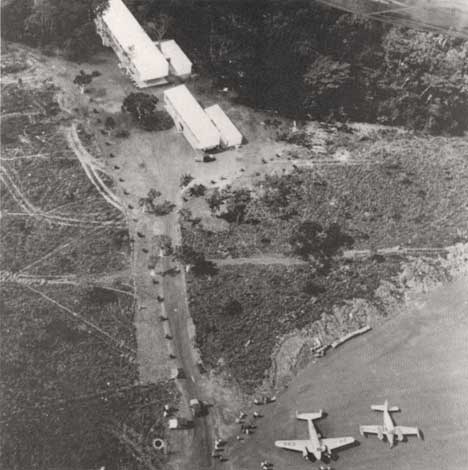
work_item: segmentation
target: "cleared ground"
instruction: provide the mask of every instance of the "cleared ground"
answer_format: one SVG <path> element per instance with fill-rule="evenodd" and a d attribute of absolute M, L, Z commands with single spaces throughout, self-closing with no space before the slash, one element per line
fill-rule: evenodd
<path fill-rule="evenodd" d="M 275 439 L 306 438 L 307 430 L 305 423 L 294 419 L 295 410 L 312 411 L 323 408 L 329 415 L 317 424 L 325 437 L 352 435 L 360 441 L 360 445 L 340 452 L 332 467 L 338 469 L 382 470 L 391 469 L 468 469 L 468 414 L 468 377 L 466 373 L 468 353 L 468 279 L 465 278 L 412 299 L 410 311 L 393 319 L 378 329 L 343 346 L 317 363 L 311 365 L 300 374 L 276 403 L 263 408 L 265 416 L 260 420 L 257 432 L 235 448 L 231 457 L 231 469 L 257 469 L 261 460 L 267 459 L 275 464 L 275 469 L 305 469 L 319 466 L 304 461 L 300 455 L 277 449 L 272 445 Z M 387 397 L 392 404 L 401 406 L 402 412 L 394 415 L 397 424 L 419 426 L 424 434 L 424 442 L 413 438 L 392 448 L 373 437 L 359 437 L 358 424 L 377 424 L 382 419 L 381 415 L 370 410 L 370 403 L 382 403 Z"/>

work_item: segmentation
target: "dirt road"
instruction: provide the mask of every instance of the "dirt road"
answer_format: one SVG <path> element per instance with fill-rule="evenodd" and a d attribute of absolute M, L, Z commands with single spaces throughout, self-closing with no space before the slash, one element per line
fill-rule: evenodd
<path fill-rule="evenodd" d="M 176 380 L 183 399 L 179 412 L 180 416 L 192 416 L 187 403 L 193 398 L 209 401 L 199 386 L 200 376 L 197 353 L 194 347 L 194 329 L 188 309 L 184 272 L 183 267 L 174 262 L 171 256 L 159 257 L 156 270 L 160 274 L 174 267 L 180 268 L 178 273 L 157 276 L 155 285 L 149 273 L 148 264 L 150 254 L 155 252 L 155 237 L 166 235 L 170 237 L 173 246 L 180 245 L 181 237 L 177 211 L 182 202 L 179 181 L 186 168 L 193 164 L 193 157 L 185 142 L 174 132 L 158 134 L 135 131 L 131 137 L 107 147 L 112 156 L 113 179 L 120 182 L 120 197 L 129 214 L 130 231 L 133 236 L 134 265 L 136 292 L 139 305 L 136 320 L 138 351 L 138 360 L 140 367 L 140 377 L 143 382 L 150 382 L 168 378 L 170 368 L 178 367 L 183 369 L 187 378 Z M 214 438 L 213 419 L 209 415 L 195 419 L 193 430 L 173 432 L 171 436 L 172 450 L 171 466 L 178 469 L 195 468 L 202 470 L 213 467 L 211 449 Z M 138 202 L 140 198 L 146 196 L 151 188 L 161 192 L 160 201 L 169 200 L 178 206 L 167 216 L 158 217 L 144 213 Z M 160 316 L 167 316 L 171 338 L 166 338 Z M 157 302 L 157 296 L 163 298 L 162 302 Z"/>
<path fill-rule="evenodd" d="M 313 411 L 322 408 L 329 414 L 327 418 L 316 422 L 325 437 L 352 435 L 361 442 L 359 446 L 339 452 L 338 459 L 332 466 L 337 469 L 381 470 L 400 469 L 422 470 L 441 468 L 460 470 L 468 468 L 468 414 L 468 369 L 468 279 L 464 278 L 429 293 L 412 298 L 409 311 L 391 320 L 375 330 L 344 345 L 304 370 L 274 404 L 263 407 L 265 417 L 260 421 L 258 431 L 233 452 L 231 468 L 248 470 L 258 468 L 260 461 L 266 458 L 275 464 L 275 470 L 315 468 L 299 455 L 275 448 L 273 442 L 277 439 L 304 438 L 307 434 L 306 426 L 294 417 L 295 411 Z M 374 437 L 359 437 L 359 424 L 378 424 L 383 417 L 369 409 L 371 403 L 382 403 L 386 399 L 401 407 L 402 412 L 394 415 L 397 424 L 419 426 L 425 435 L 424 441 L 413 438 L 392 448 Z"/>
<path fill-rule="evenodd" d="M 174 130 L 157 133 L 133 129 L 127 139 L 113 139 L 102 130 L 96 133 L 104 155 L 93 155 L 80 151 L 81 145 L 73 149 L 81 156 L 87 157 L 86 164 L 110 176 L 116 184 L 111 188 L 104 188 L 125 213 L 132 242 L 132 269 L 136 301 L 135 323 L 137 344 L 137 356 L 140 383 L 153 383 L 170 378 L 173 367 L 183 367 L 187 378 L 176 381 L 183 398 L 179 414 L 191 416 L 188 406 L 189 398 L 205 398 L 197 383 L 200 379 L 193 341 L 194 332 L 187 306 L 184 273 L 176 276 L 159 276 L 155 284 L 149 273 L 148 263 L 156 235 L 167 234 L 173 239 L 173 246 L 180 243 L 177 208 L 169 216 L 159 217 L 144 213 L 139 205 L 139 199 L 146 196 L 150 189 L 156 189 L 162 193 L 160 202 L 167 199 L 180 205 L 181 199 L 180 176 L 194 170 L 195 165 L 193 152 L 185 140 Z M 38 56 L 35 74 L 50 77 L 61 90 L 58 100 L 62 108 L 68 110 L 77 121 L 84 121 L 93 129 L 102 128 L 102 113 L 114 113 L 119 111 L 124 97 L 135 89 L 120 71 L 112 53 L 95 58 L 93 64 L 72 64 L 55 57 L 47 58 Z M 212 468 L 211 449 L 213 438 L 213 424 L 211 416 L 195 419 L 195 429 L 171 433 L 170 441 L 170 467 L 176 469 L 199 469 Z M 84 95 L 73 83 L 73 78 L 82 67 L 91 70 L 98 70 L 102 75 L 94 81 L 90 93 Z M 168 315 L 172 339 L 167 338 L 160 315 Z M 167 257 L 160 260 L 158 268 L 167 269 L 174 266 L 173 261 Z M 164 297 L 164 302 L 158 302 L 157 295 Z M 161 89 L 152 90 L 161 95 Z"/>

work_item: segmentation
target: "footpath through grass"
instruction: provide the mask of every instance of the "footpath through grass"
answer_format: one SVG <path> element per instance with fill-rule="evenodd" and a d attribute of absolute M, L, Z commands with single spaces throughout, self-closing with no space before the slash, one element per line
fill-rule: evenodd
<path fill-rule="evenodd" d="M 342 258 L 341 250 L 346 248 L 372 249 L 394 247 L 442 247 L 466 240 L 468 233 L 468 142 L 463 139 L 435 138 L 388 129 L 362 135 L 339 132 L 330 135 L 325 143 L 329 155 L 318 155 L 304 147 L 298 147 L 297 154 L 318 163 L 315 168 L 296 168 L 289 174 L 260 177 L 252 190 L 236 187 L 221 191 L 209 190 L 204 196 L 212 209 L 212 215 L 228 221 L 228 230 L 214 232 L 205 229 L 196 217 L 185 215 L 183 223 L 184 243 L 207 258 L 242 257 L 281 254 L 301 257 L 310 263 L 304 266 L 255 266 L 249 264 L 219 267 L 218 272 L 210 275 L 191 275 L 189 285 L 190 306 L 197 330 L 197 341 L 205 361 L 211 367 L 230 372 L 246 391 L 253 391 L 262 381 L 271 364 L 271 355 L 280 338 L 290 332 L 310 326 L 319 319 L 332 325 L 333 309 L 352 299 L 366 299 L 383 315 L 387 314 L 376 291 L 382 281 L 391 281 L 400 271 L 400 258 L 375 255 L 367 259 L 352 261 Z M 345 156 L 350 164 L 320 166 L 320 159 L 333 160 L 336 151 Z"/>
<path fill-rule="evenodd" d="M 2 86 L 3 109 L 2 124 L 1 251 L 2 281 L 0 341 L 1 397 L 1 468 L 14 470 L 43 469 L 123 468 L 133 470 L 144 468 L 162 468 L 165 458 L 155 453 L 151 446 L 152 438 L 165 436 L 161 405 L 176 399 L 172 382 L 140 386 L 135 360 L 134 301 L 131 280 L 128 276 L 130 264 L 129 235 L 122 215 L 106 203 L 87 178 L 75 156 L 66 145 L 62 126 L 68 125 L 67 117 L 61 114 L 55 99 L 56 89 L 48 85 L 29 88 L 23 84 Z"/>
<path fill-rule="evenodd" d="M 349 150 L 351 160 L 361 160 L 361 165 L 318 166 L 312 169 L 298 168 L 288 175 L 267 177 L 258 181 L 254 192 L 233 190 L 218 199 L 211 193 L 205 196 L 215 204 L 214 215 L 222 216 L 230 222 L 228 231 L 208 232 L 200 224 L 184 223 L 184 239 L 187 244 L 213 258 L 228 256 L 240 257 L 266 253 L 291 253 L 290 239 L 297 231 L 299 225 L 305 221 L 317 222 L 326 227 L 336 222 L 342 231 L 353 238 L 355 248 L 402 246 L 413 247 L 436 247 L 452 244 L 468 234 L 468 159 L 468 140 L 456 138 L 437 138 L 390 132 L 379 132 L 362 141 L 357 137 L 330 136 L 337 140 L 329 147 Z"/>

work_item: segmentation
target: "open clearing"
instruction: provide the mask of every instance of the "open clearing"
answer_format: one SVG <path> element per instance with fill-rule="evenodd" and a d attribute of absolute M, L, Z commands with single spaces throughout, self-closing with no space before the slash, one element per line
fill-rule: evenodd
<path fill-rule="evenodd" d="M 119 213 L 109 206 L 88 180 L 85 185 L 77 178 L 77 187 L 70 196 L 66 183 L 72 178 L 66 170 L 75 175 L 85 176 L 70 150 L 77 150 L 64 139 L 63 125 L 71 125 L 68 119 L 54 123 L 54 132 L 50 133 L 51 140 L 44 141 L 45 132 L 33 118 L 27 128 L 36 139 L 22 140 L 20 135 L 13 141 L 7 159 L 5 178 L 10 194 L 7 200 L 8 218 L 7 232 L 12 232 L 7 244 L 15 247 L 17 259 L 19 252 L 34 279 L 58 276 L 67 280 L 77 277 L 84 280 L 114 278 L 121 273 L 132 273 L 135 288 L 123 293 L 126 303 L 136 296 L 135 332 L 132 331 L 132 340 L 136 338 L 136 361 L 138 365 L 139 381 L 147 386 L 169 376 L 169 365 L 181 364 L 188 378 L 178 382 L 183 399 L 179 408 L 181 413 L 186 412 L 188 399 L 195 396 L 211 403 L 210 379 L 202 378 L 196 366 L 199 357 L 193 347 L 194 333 L 186 299 L 184 270 L 173 276 L 161 276 L 155 285 L 150 277 L 148 265 L 151 255 L 157 247 L 155 238 L 163 234 L 171 237 L 174 246 L 182 243 L 177 210 L 182 207 L 183 196 L 180 186 L 181 177 L 187 173 L 194 177 L 193 183 L 202 184 L 210 188 L 224 187 L 229 184 L 253 188 L 267 174 L 289 173 L 295 166 L 300 167 L 302 163 L 311 163 L 309 157 L 302 162 L 294 156 L 301 150 L 298 145 L 278 139 L 278 126 L 291 127 L 284 122 L 274 126 L 266 125 L 266 114 L 250 112 L 246 107 L 231 109 L 219 94 L 215 96 L 227 109 L 249 141 L 247 146 L 217 155 L 217 160 L 207 165 L 195 162 L 193 153 L 184 139 L 175 129 L 154 133 L 139 130 L 128 123 L 131 135 L 122 139 L 105 127 L 105 120 L 112 115 L 119 125 L 129 120 L 119 112 L 121 101 L 132 88 L 122 77 L 112 57 L 103 53 L 94 63 L 85 65 L 89 71 L 96 69 L 102 74 L 93 81 L 93 86 L 81 93 L 73 83 L 73 76 L 82 65 L 72 65 L 57 58 L 43 58 L 42 73 L 54 73 L 54 82 L 62 91 L 59 97 L 59 104 L 83 124 L 83 130 L 88 132 L 90 142 L 86 142 L 86 132 L 80 136 L 83 145 L 94 143 L 95 148 L 89 148 L 90 156 L 82 152 L 90 161 L 84 161 L 91 167 L 104 169 L 106 182 L 118 198 Z M 413 246 L 433 245 L 433 240 L 424 238 L 425 233 L 436 237 L 438 243 L 448 243 L 460 237 L 458 228 L 465 229 L 466 188 L 463 184 L 466 177 L 466 162 L 457 153 L 465 155 L 466 142 L 438 140 L 418 147 L 419 160 L 404 152 L 408 147 L 405 138 L 399 140 L 390 136 L 389 140 L 396 140 L 394 154 L 382 156 L 382 168 L 373 170 L 373 161 L 370 169 L 357 167 L 364 162 L 360 151 L 356 150 L 348 162 L 331 161 L 332 168 L 328 169 L 329 159 L 323 161 L 324 167 L 320 169 L 318 177 L 306 178 L 313 172 L 294 171 L 288 179 L 272 179 L 271 190 L 273 203 L 277 192 L 282 196 L 283 183 L 300 188 L 310 188 L 306 198 L 298 189 L 297 194 L 285 194 L 285 205 L 266 207 L 265 216 L 260 216 L 262 207 L 253 200 L 252 206 L 261 222 L 270 220 L 267 233 L 261 234 L 258 229 L 261 223 L 231 225 L 231 230 L 220 234 L 220 241 L 210 234 L 203 248 L 204 254 L 224 258 L 229 251 L 224 244 L 228 242 L 245 246 L 243 250 L 237 248 L 231 252 L 232 259 L 221 261 L 218 274 L 213 278 L 194 281 L 196 285 L 199 305 L 212 306 L 208 301 L 215 298 L 224 300 L 223 291 L 215 285 L 230 276 L 238 286 L 231 289 L 231 284 L 225 283 L 224 290 L 242 297 L 245 284 L 252 278 L 258 277 L 266 285 L 269 278 L 256 275 L 268 273 L 271 267 L 258 261 L 259 266 L 238 266 L 234 260 L 236 256 L 256 254 L 255 260 L 264 260 L 263 255 L 273 256 L 276 261 L 287 250 L 282 249 L 289 237 L 292 224 L 288 217 L 326 221 L 334 219 L 351 219 L 346 207 L 357 207 L 358 214 L 352 224 L 348 221 L 347 229 L 354 230 L 356 239 L 369 227 L 369 234 L 365 233 L 374 243 L 376 247 L 387 246 L 387 240 Z M 246 445 L 249 451 L 242 446 L 240 452 L 245 455 L 232 461 L 256 469 L 261 457 L 277 458 L 284 468 L 295 468 L 294 465 L 304 465 L 300 456 L 283 455 L 275 451 L 271 457 L 273 440 L 279 437 L 292 437 L 303 431 L 302 423 L 297 424 L 292 417 L 296 406 L 301 408 L 324 407 L 330 414 L 330 418 L 323 423 L 325 433 L 332 436 L 347 433 L 356 434 L 359 420 L 376 418 L 369 413 L 368 406 L 374 398 L 379 399 L 388 394 L 391 400 L 399 401 L 405 412 L 411 403 L 409 398 L 398 393 L 391 394 L 387 384 L 374 377 L 360 376 L 363 370 L 355 371 L 360 365 L 363 357 L 372 357 L 377 349 L 381 352 L 381 341 L 384 345 L 384 351 L 391 351 L 400 345 L 401 339 L 392 332 L 381 331 L 362 343 L 361 339 L 356 344 L 370 348 L 345 357 L 339 352 L 303 374 L 278 404 L 266 412 L 275 414 L 265 419 L 266 423 L 260 423 L 260 432 L 265 424 L 269 432 L 256 434 Z M 219 329 L 225 332 L 217 335 L 217 341 L 229 346 L 243 373 L 255 372 L 255 376 L 260 381 L 269 364 L 263 365 L 260 350 L 265 357 L 270 357 L 269 348 L 277 339 L 274 332 L 263 342 L 250 339 L 253 332 L 265 340 L 268 331 L 260 321 L 250 324 L 241 318 L 228 320 L 213 318 L 220 309 L 215 309 L 206 316 L 199 307 L 198 313 L 209 328 L 198 328 L 196 307 L 191 306 L 197 332 L 203 334 L 219 322 Z M 174 468 L 184 468 L 184 464 L 191 465 L 196 470 L 212 465 L 209 454 L 215 426 L 220 429 L 220 417 L 227 407 L 221 407 L 219 399 L 206 418 L 197 420 L 194 431 L 172 434 L 170 442 Z M 382 274 L 384 269 L 394 275 L 398 262 L 382 260 L 377 269 L 377 261 L 355 263 L 352 267 L 346 266 L 346 275 L 340 275 L 335 285 L 342 298 L 362 296 L 369 291 L 370 296 L 375 287 L 372 283 L 386 277 Z M 289 321 L 290 297 L 297 303 L 302 300 L 295 292 L 299 290 L 297 271 L 306 269 L 300 259 L 295 263 L 289 263 L 271 268 L 271 278 L 280 286 L 284 281 L 277 272 L 290 270 L 290 282 L 285 282 L 284 321 Z M 175 210 L 171 214 L 156 219 L 153 215 L 143 212 L 139 202 L 152 188 L 161 192 L 161 201 L 166 199 L 176 205 Z M 354 468 L 375 468 L 376 458 L 381 457 L 382 443 L 369 441 L 369 446 L 348 451 L 350 459 L 355 458 Z M 97 242 L 89 243 L 89 237 L 79 237 L 72 215 L 82 217 L 79 227 L 94 229 L 103 225 L 107 232 L 112 233 Z M 67 154 L 52 155 L 60 159 L 61 171 L 58 175 L 61 186 L 51 181 L 56 162 L 44 161 L 43 146 L 47 149 L 55 147 L 66 149 Z M 64 234 L 88 241 L 88 245 L 79 251 L 61 253 L 61 247 L 68 248 L 68 238 L 61 240 Z M 431 428 L 430 422 L 422 422 L 420 409 L 414 407 L 410 410 L 414 415 L 404 413 L 409 425 L 415 419 L 427 436 Z M 444 364 L 451 363 L 450 353 L 458 358 L 459 351 L 441 351 L 442 358 L 438 364 L 440 375 L 452 379 Z M 262 297 L 249 285 L 249 300 L 245 301 L 246 307 L 244 316 L 254 322 L 255 316 L 250 314 L 250 306 Z M 204 104 L 211 104 L 210 89 L 205 90 L 198 81 L 190 85 Z M 158 408 L 163 401 L 169 401 L 169 392 L 163 397 L 162 392 L 148 413 L 151 420 L 157 415 L 161 426 L 162 420 Z M 430 154 L 426 152 L 428 145 L 440 152 L 442 147 L 453 157 L 452 167 L 448 168 L 447 162 L 441 163 L 436 151 Z M 65 193 L 63 204 L 77 203 L 80 210 L 73 206 L 73 213 L 65 212 L 66 218 L 58 209 L 63 210 L 63 205 L 56 206 L 59 189 Z M 364 140 L 362 145 L 371 147 L 367 157 L 372 160 L 380 150 L 379 146 L 385 145 L 379 140 Z M 163 313 L 167 314 L 173 339 L 165 337 L 158 317 Z M 327 292 L 322 292 L 322 285 L 311 285 L 325 297 L 332 297 L 332 276 L 323 279 Z M 26 224 L 17 224 L 16 217 L 28 217 L 33 219 L 38 232 L 26 233 L 32 229 Z M 419 366 L 418 360 L 427 356 L 427 351 L 434 352 L 425 344 L 421 351 L 411 352 L 416 359 L 414 367 Z M 167 257 L 161 257 L 160 262 L 161 273 L 167 268 L 180 267 Z M 335 377 L 327 374 L 335 369 L 340 373 L 345 371 L 341 380 L 350 382 L 340 388 L 341 382 L 337 385 Z M 390 355 L 386 353 L 374 362 L 367 362 L 377 369 L 382 365 L 386 365 Z M 68 228 L 46 231 L 42 227 L 48 220 Z M 402 328 L 406 335 L 412 333 L 418 347 L 418 330 L 415 325 L 412 330 L 406 323 Z M 366 396 L 355 386 L 362 383 L 372 384 Z M 362 236 L 357 243 L 356 248 L 367 248 L 372 245 Z M 200 247 L 206 235 L 204 231 L 198 239 L 190 240 L 196 248 Z M 232 335 L 231 331 L 241 332 L 240 338 L 249 339 L 247 347 Z M 315 308 L 323 311 L 320 300 L 301 298 L 305 302 L 314 302 Z M 391 188 L 377 198 L 375 186 Z M 128 234 L 120 210 L 122 205 L 130 228 Z M 269 314 L 276 321 L 281 319 L 273 305 Z M 362 207 L 358 202 L 362 200 L 376 202 L 372 207 Z M 365 461 L 360 460 L 368 449 L 374 449 L 374 453 Z M 298 210 L 299 216 L 294 214 L 294 208 L 312 207 L 304 214 Z M 275 294 L 283 292 L 272 284 L 266 286 L 265 292 L 275 289 Z M 46 251 L 52 240 L 59 253 Z M 436 351 L 446 347 L 447 337 L 443 337 Z M 254 367 L 247 367 L 240 361 L 253 363 L 250 357 L 256 357 Z M 8 266 L 8 274 L 16 273 L 18 266 Z M 32 279 L 23 274 L 14 279 L 23 281 Z M 406 157 L 402 163 L 394 155 L 404 153 Z M 354 400 L 356 406 L 346 410 L 350 398 Z M 356 181 L 363 181 L 361 191 L 356 191 Z M 343 350 L 352 352 L 355 345 L 345 345 Z M 278 417 L 283 418 L 284 430 L 276 422 Z M 326 399 L 319 400 L 323 390 L 329 392 Z M 349 281 L 351 277 L 362 282 L 362 286 Z M 417 169 L 421 159 L 426 163 L 422 170 Z M 88 214 L 91 196 L 94 213 Z M 447 194 L 447 198 L 439 204 L 440 194 Z M 16 235 L 25 232 L 26 243 Z M 266 323 L 270 318 L 265 315 L 257 315 Z M 349 191 L 339 200 L 344 186 Z M 407 238 L 422 233 L 423 243 L 417 237 Z M 349 395 L 341 396 L 348 386 L 350 390 Z M 205 361 L 208 367 L 213 366 L 215 361 Z M 360 412 L 355 416 L 347 416 L 344 410 L 348 413 Z M 202 296 L 202 287 L 211 292 Z M 11 89 L 21 88 L 11 81 Z M 345 468 L 340 458 L 337 468 Z M 447 240 L 436 232 L 434 227 L 440 230 Z M 60 293 L 65 295 L 69 292 L 61 288 Z M 157 294 L 165 300 L 158 303 Z M 412 398 L 415 404 L 419 399 L 418 395 Z M 210 346 L 217 346 L 216 341 L 210 341 Z M 385 211 L 380 210 L 379 204 L 386 207 Z M 401 376 L 409 377 L 413 370 Z M 389 184 L 396 178 L 400 183 Z M 162 89 L 153 92 L 160 96 Z M 343 145 L 350 143 L 343 137 Z M 417 230 L 413 230 L 413 223 L 417 223 Z M 429 343 L 438 339 L 431 336 Z M 425 380 L 430 383 L 429 372 Z M 128 447 L 128 442 L 124 439 L 123 445 Z M 453 212 L 448 211 L 448 206 L 453 207 Z M 234 348 L 241 348 L 241 355 Z M 304 314 L 298 306 L 298 314 Z M 312 380 L 316 390 L 312 392 Z M 418 205 L 411 203 L 417 198 Z M 332 182 L 323 182 L 327 177 Z M 47 180 L 47 185 L 38 185 Z M 310 201 L 319 201 L 313 206 Z M 374 397 L 371 392 L 381 394 Z M 449 432 L 455 432 L 447 425 Z M 189 237 L 184 233 L 184 241 Z M 136 367 L 131 370 L 136 375 Z M 394 381 L 395 387 L 401 383 Z M 410 346 L 403 342 L 402 347 Z M 290 284 L 295 286 L 291 292 Z M 406 192 L 403 187 L 411 188 Z M 33 161 L 28 161 L 33 154 Z M 210 214 L 210 219 L 217 220 Z M 450 343 L 453 350 L 455 343 Z M 267 426 L 274 421 L 274 426 Z M 343 462 L 348 463 L 348 456 Z M 426 172 L 429 176 L 426 183 Z M 269 305 L 265 302 L 262 308 Z M 432 187 L 430 192 L 426 186 Z M 124 277 L 124 281 L 132 282 Z M 429 444 L 424 443 L 422 449 Z M 226 338 L 231 336 L 229 343 Z"/>
<path fill-rule="evenodd" d="M 123 215 L 107 202 L 88 179 L 65 136 L 71 116 L 59 108 L 63 95 L 73 102 L 72 93 L 44 78 L 52 70 L 40 56 L 33 69 L 37 76 L 22 83 L 8 74 L 2 86 L 2 138 L 1 197 L 2 221 L 0 229 L 1 253 L 1 339 L 0 364 L 2 379 L 0 385 L 2 404 L 1 468 L 17 469 L 36 468 L 143 468 L 160 468 L 164 458 L 154 452 L 150 442 L 154 436 L 163 437 L 165 428 L 161 408 L 162 404 L 177 399 L 174 385 L 167 381 L 145 383 L 138 374 L 136 354 L 137 340 L 134 324 L 135 291 L 132 277 L 129 234 Z M 8 56 L 12 61 L 22 50 L 12 47 Z M 32 61 L 34 57 L 25 51 L 26 56 Z"/>
<path fill-rule="evenodd" d="M 257 432 L 233 450 L 231 469 L 256 469 L 264 458 L 274 463 L 276 469 L 305 469 L 314 467 L 299 455 L 274 448 L 275 439 L 302 438 L 306 436 L 306 425 L 294 418 L 295 411 L 313 411 L 322 408 L 328 413 L 327 418 L 316 423 L 325 437 L 352 435 L 358 439 L 361 445 L 341 451 L 333 465 L 336 469 L 384 470 L 389 469 L 466 469 L 468 465 L 468 454 L 466 443 L 468 436 L 468 416 L 466 412 L 468 405 L 468 379 L 466 375 L 468 320 L 468 279 L 464 278 L 438 288 L 429 294 L 415 296 L 411 299 L 409 312 L 393 319 L 374 331 L 345 345 L 316 364 L 312 364 L 299 375 L 276 403 L 263 408 L 265 416 L 259 423 Z M 393 414 L 397 424 L 419 426 L 424 434 L 424 442 L 411 438 L 391 449 L 375 437 L 359 437 L 358 424 L 378 424 L 383 417 L 370 410 L 370 404 L 383 402 L 387 397 L 392 405 L 400 405 L 402 413 Z"/>

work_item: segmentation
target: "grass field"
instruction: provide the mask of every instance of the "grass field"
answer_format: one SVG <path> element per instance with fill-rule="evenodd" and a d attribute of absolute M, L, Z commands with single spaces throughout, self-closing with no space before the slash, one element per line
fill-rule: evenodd
<path fill-rule="evenodd" d="M 143 386 L 139 384 L 135 341 L 133 284 L 130 275 L 130 250 L 129 237 L 124 217 L 104 200 L 87 178 L 76 157 L 66 143 L 64 129 L 69 123 L 58 107 L 55 88 L 46 83 L 32 88 L 19 83 L 2 86 L 2 185 L 1 189 L 2 221 L 0 229 L 1 243 L 2 289 L 1 345 L 2 447 L 1 467 L 10 469 L 93 468 L 101 467 L 133 469 L 162 467 L 164 458 L 152 451 L 151 438 L 164 436 L 161 405 L 176 398 L 174 385 L 167 382 Z"/>
<path fill-rule="evenodd" d="M 185 224 L 184 231 L 185 242 L 210 257 L 222 257 L 228 255 L 235 257 L 255 255 L 259 253 L 288 253 L 290 249 L 290 238 L 302 221 L 314 221 L 326 226 L 334 221 L 354 239 L 354 248 L 401 246 L 421 247 L 450 245 L 468 235 L 468 196 L 468 142 L 463 139 L 434 138 L 403 133 L 380 131 L 362 140 L 356 135 L 331 134 L 327 148 L 331 155 L 339 149 L 349 152 L 350 162 L 359 161 L 358 165 L 320 165 L 320 159 L 316 160 L 317 166 L 312 169 L 299 168 L 288 175 L 270 176 L 257 181 L 240 223 L 233 221 L 225 231 L 211 232 L 198 225 Z M 224 204 L 231 203 L 228 197 Z"/>
<path fill-rule="evenodd" d="M 209 366 L 217 368 L 222 360 L 226 369 L 236 378 L 246 391 L 251 392 L 260 384 L 271 365 L 271 355 L 278 340 L 281 336 L 297 329 L 301 329 L 322 318 L 333 314 L 333 307 L 355 298 L 364 298 L 380 307 L 374 293 L 383 279 L 390 279 L 398 272 L 400 264 L 399 259 L 390 259 L 383 262 L 369 260 L 345 263 L 334 262 L 327 273 L 319 273 L 310 266 L 259 266 L 248 264 L 237 266 L 222 266 L 214 276 L 208 278 L 195 276 L 189 279 L 189 294 L 190 308 L 197 330 L 197 341 L 204 359 Z M 325 327 L 327 320 L 321 319 Z"/>
<path fill-rule="evenodd" d="M 324 229 L 336 223 L 347 239 L 348 247 L 372 250 L 391 247 L 434 248 L 447 246 L 466 239 L 468 235 L 468 146 L 466 140 L 427 137 L 394 129 L 375 129 L 364 133 L 336 130 L 320 130 L 322 145 L 329 156 L 313 151 L 319 134 L 296 135 L 296 148 L 288 151 L 297 162 L 310 161 L 317 163 L 313 168 L 298 167 L 289 172 L 258 177 L 255 183 L 246 188 L 239 183 L 221 194 L 220 205 L 214 207 L 212 215 L 224 219 L 227 230 L 209 231 L 193 215 L 183 220 L 184 242 L 209 258 L 246 257 L 245 264 L 218 267 L 218 273 L 210 277 L 192 277 L 189 284 L 190 308 L 197 327 L 197 338 L 204 360 L 212 367 L 222 370 L 224 366 L 249 392 L 262 383 L 266 371 L 271 365 L 271 354 L 279 339 L 290 332 L 307 327 L 320 319 L 325 324 L 333 321 L 333 308 L 353 299 L 365 299 L 375 306 L 382 316 L 389 314 L 375 295 L 381 281 L 396 279 L 403 258 L 375 256 L 365 260 L 351 262 L 340 257 L 340 250 L 335 251 L 328 267 L 318 267 L 314 259 L 310 265 L 285 267 L 275 264 L 264 266 L 248 264 L 248 258 L 267 258 L 279 254 L 295 256 L 293 241 L 303 222 L 319 223 Z M 338 154 L 345 155 L 347 164 L 319 164 Z M 232 301 L 238 302 L 237 308 L 228 308 Z M 209 191 L 206 197 L 209 202 L 213 192 Z"/>

